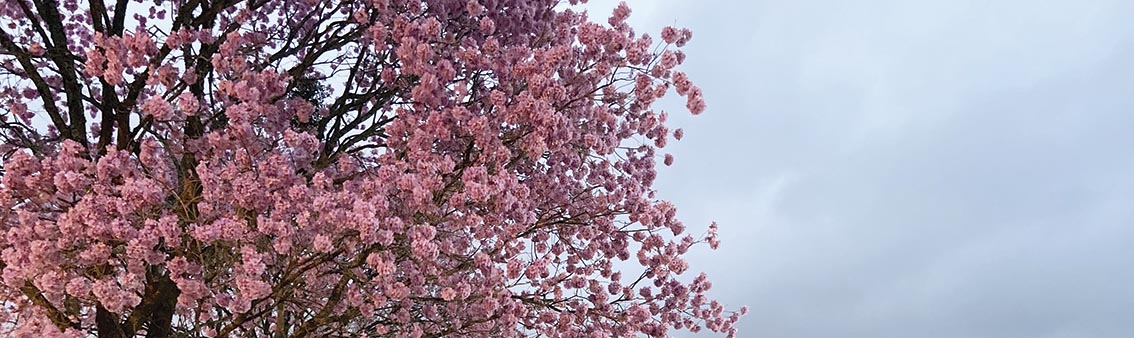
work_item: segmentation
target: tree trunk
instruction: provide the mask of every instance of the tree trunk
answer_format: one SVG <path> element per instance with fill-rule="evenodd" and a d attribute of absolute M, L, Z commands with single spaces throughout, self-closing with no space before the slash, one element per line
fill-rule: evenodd
<path fill-rule="evenodd" d="M 126 336 L 119 324 L 119 316 L 100 305 L 98 305 L 96 309 L 96 317 L 97 333 L 99 338 L 126 338 Z"/>

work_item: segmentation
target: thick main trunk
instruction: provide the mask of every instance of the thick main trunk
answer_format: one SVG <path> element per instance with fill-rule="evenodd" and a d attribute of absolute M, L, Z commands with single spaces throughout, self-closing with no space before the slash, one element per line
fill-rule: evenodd
<path fill-rule="evenodd" d="M 173 331 L 171 327 L 177 301 L 180 292 L 175 283 L 170 279 L 168 275 L 163 273 L 158 276 L 153 284 L 155 288 L 155 301 L 150 311 L 148 324 L 146 324 L 147 338 L 166 338 L 172 335 Z"/>
<path fill-rule="evenodd" d="M 126 338 L 125 331 L 124 333 L 121 326 L 119 323 L 119 316 L 100 305 L 96 306 L 96 321 L 97 333 L 99 338 Z"/>
<path fill-rule="evenodd" d="M 165 272 L 160 267 L 150 267 L 147 273 L 147 282 L 141 303 L 137 306 L 121 326 L 125 335 L 132 338 L 142 329 L 146 329 L 146 337 L 159 338 L 169 337 L 173 331 L 171 326 L 177 299 L 180 293 L 175 284 Z"/>

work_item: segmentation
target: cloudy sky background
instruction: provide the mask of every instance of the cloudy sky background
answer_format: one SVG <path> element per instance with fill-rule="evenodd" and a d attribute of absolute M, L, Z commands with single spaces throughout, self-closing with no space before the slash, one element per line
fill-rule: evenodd
<path fill-rule="evenodd" d="M 930 0 L 924 1 L 699 1 L 631 1 L 633 26 L 654 34 L 667 24 L 694 29 L 684 70 L 704 88 L 710 109 L 703 115 L 673 114 L 672 126 L 686 128 L 686 138 L 667 149 L 678 157 L 675 166 L 662 169 L 657 186 L 662 197 L 675 201 L 689 226 L 703 229 L 711 220 L 719 221 L 724 242 L 719 251 L 699 250 L 689 256 L 693 266 L 714 278 L 714 295 L 734 307 L 748 305 L 752 312 L 741 321 L 741 337 L 1134 337 L 1134 100 L 1134 2 L 1090 0 L 1005 1 Z M 617 1 L 592 1 L 592 19 L 603 23 Z M 681 112 L 682 102 L 671 100 L 661 107 Z"/>

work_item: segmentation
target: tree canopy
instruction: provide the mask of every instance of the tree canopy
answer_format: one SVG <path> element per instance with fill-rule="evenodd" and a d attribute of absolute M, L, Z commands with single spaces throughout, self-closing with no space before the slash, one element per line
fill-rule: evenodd
<path fill-rule="evenodd" d="M 656 39 L 637 33 L 625 22 L 631 10 L 623 3 L 602 23 L 592 22 L 575 1 L 537 0 L 9 0 L 0 3 L 0 105 L 0 151 L 4 157 L 0 191 L 0 335 L 15 337 L 594 337 L 666 336 L 671 330 L 710 330 L 735 335 L 733 325 L 744 311 L 730 311 L 704 294 L 712 285 L 703 274 L 689 279 L 683 255 L 699 242 L 717 247 L 716 224 L 705 235 L 688 234 L 671 203 L 655 198 L 656 162 L 672 164 L 673 156 L 658 151 L 683 134 L 666 126 L 666 113 L 652 108 L 672 87 L 694 115 L 706 109 L 701 90 L 676 68 L 686 59 L 680 49 L 692 36 L 690 30 L 666 27 Z"/>

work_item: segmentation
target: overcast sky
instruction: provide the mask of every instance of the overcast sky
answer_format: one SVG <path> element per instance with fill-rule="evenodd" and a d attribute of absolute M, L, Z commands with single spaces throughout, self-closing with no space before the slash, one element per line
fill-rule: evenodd
<path fill-rule="evenodd" d="M 747 304 L 752 310 L 741 322 L 741 337 L 1008 337 L 1134 337 L 1134 59 L 1134 2 L 1097 0 L 995 1 L 938 0 L 926 1 L 700 1 L 628 1 L 634 11 L 630 22 L 641 31 L 657 32 L 665 24 L 694 29 L 684 70 L 703 87 L 710 109 L 702 116 L 677 115 L 672 126 L 686 128 L 686 138 L 666 149 L 676 155 L 676 164 L 660 172 L 659 193 L 679 205 L 679 215 L 693 228 L 718 220 L 724 240 L 720 251 L 697 250 L 690 258 L 695 270 L 707 271 L 714 281 L 714 295 L 734 307 Z M 593 2 L 592 19 L 603 22 L 616 1 Z M 673 99 L 662 107 L 679 111 L 682 104 Z"/>

